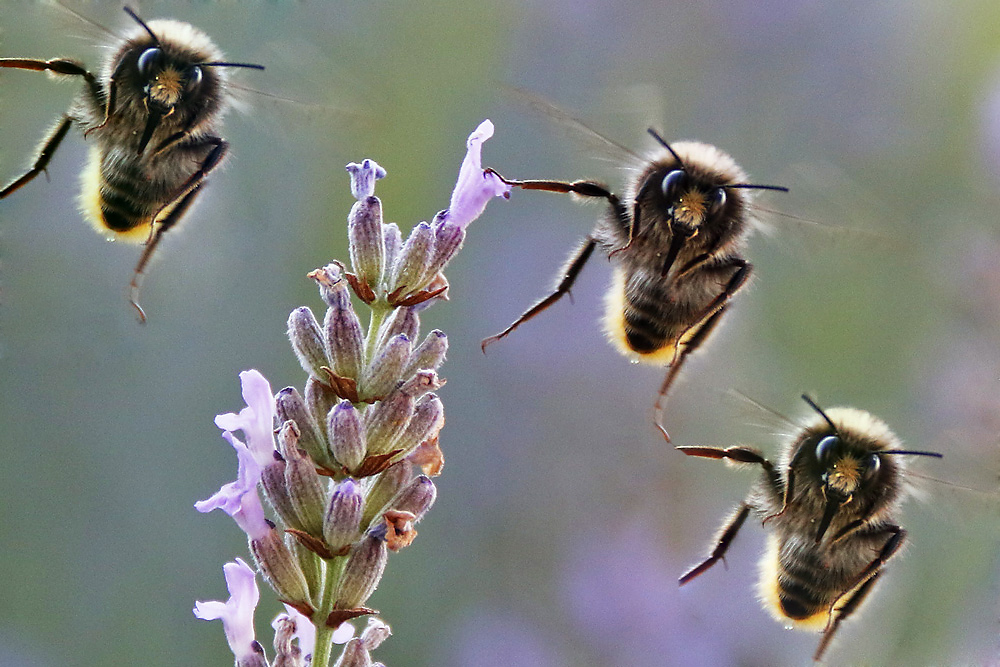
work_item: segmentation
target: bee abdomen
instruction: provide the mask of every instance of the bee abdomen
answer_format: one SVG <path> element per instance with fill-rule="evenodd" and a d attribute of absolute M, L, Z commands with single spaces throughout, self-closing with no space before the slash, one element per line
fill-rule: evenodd
<path fill-rule="evenodd" d="M 789 618 L 798 621 L 806 620 L 820 613 L 825 613 L 829 604 L 829 596 L 828 591 L 818 589 L 812 582 L 815 578 L 815 573 L 794 571 L 781 566 L 778 581 L 778 602 L 781 612 Z"/>
<path fill-rule="evenodd" d="M 114 178 L 104 177 L 101 184 L 100 193 L 100 206 L 102 221 L 113 232 L 128 232 L 143 224 L 148 222 L 152 213 L 148 203 L 142 203 L 135 198 L 135 180 L 119 176 Z"/>
<path fill-rule="evenodd" d="M 671 342 L 668 329 L 665 325 L 664 310 L 665 305 L 645 295 L 632 295 L 626 301 L 624 308 L 624 332 L 627 343 L 631 349 L 640 354 L 650 354 L 660 349 Z"/>

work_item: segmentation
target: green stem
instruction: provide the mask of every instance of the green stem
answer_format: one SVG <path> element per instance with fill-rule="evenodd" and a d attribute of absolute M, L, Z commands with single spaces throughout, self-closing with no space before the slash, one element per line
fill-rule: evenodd
<path fill-rule="evenodd" d="M 372 361 L 375 351 L 375 346 L 377 341 L 379 329 L 388 314 L 392 311 L 392 307 L 385 303 L 377 301 L 370 305 L 371 311 L 371 316 L 365 342 L 364 358 L 363 362 L 366 367 Z"/>
<path fill-rule="evenodd" d="M 321 622 L 316 627 L 316 643 L 313 652 L 311 667 L 328 667 L 332 656 L 333 642 L 333 634 L 334 630 L 326 626 L 326 624 Z"/>

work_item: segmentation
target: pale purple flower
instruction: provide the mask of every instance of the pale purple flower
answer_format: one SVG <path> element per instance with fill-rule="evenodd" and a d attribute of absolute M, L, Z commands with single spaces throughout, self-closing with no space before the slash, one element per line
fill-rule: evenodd
<path fill-rule="evenodd" d="M 260 539 L 271 530 L 271 525 L 265 520 L 264 511 L 257 490 L 262 470 L 247 446 L 236 438 L 231 432 L 225 431 L 222 435 L 236 450 L 238 458 L 238 476 L 236 481 L 224 485 L 210 498 L 195 503 L 195 507 L 199 512 L 206 513 L 215 509 L 221 509 L 234 519 L 239 526 L 252 539 Z"/>
<path fill-rule="evenodd" d="M 495 196 L 509 197 L 511 187 L 502 182 L 497 175 L 483 170 L 481 156 L 482 144 L 494 134 L 494 126 L 489 119 L 483 121 L 469 137 L 467 141 L 467 153 L 461 166 L 457 182 L 452 195 L 449 208 L 437 218 L 463 229 L 480 216 L 491 198 Z"/>
<path fill-rule="evenodd" d="M 274 437 L 274 427 L 275 411 L 273 394 L 269 382 L 259 371 L 251 369 L 240 373 L 243 397 L 247 406 L 237 414 L 229 413 L 218 415 L 215 420 L 216 425 L 225 431 L 233 432 L 241 429 L 247 440 L 247 444 L 258 464 L 263 467 L 272 461 L 275 448 Z"/>
<path fill-rule="evenodd" d="M 200 601 L 196 602 L 193 612 L 196 617 L 203 620 L 222 620 L 228 643 L 238 662 L 259 653 L 260 649 L 255 640 L 253 617 L 259 598 L 259 591 L 256 584 L 254 570 L 238 557 L 235 562 L 225 564 L 223 568 L 230 597 L 226 602 L 216 601 Z"/>
<path fill-rule="evenodd" d="M 346 165 L 346 169 L 349 173 L 351 177 L 351 186 L 352 194 L 357 201 L 374 195 L 375 182 L 385 177 L 387 173 L 384 169 L 373 160 L 369 159 L 364 159 L 360 164 L 353 162 Z"/>

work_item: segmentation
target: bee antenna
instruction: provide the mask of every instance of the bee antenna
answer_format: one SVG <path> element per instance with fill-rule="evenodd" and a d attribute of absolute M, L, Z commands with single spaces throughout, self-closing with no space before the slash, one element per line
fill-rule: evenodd
<path fill-rule="evenodd" d="M 783 186 L 750 184 L 744 184 L 732 184 L 719 186 L 724 189 L 733 189 L 737 188 L 744 189 L 755 189 L 779 191 L 784 192 L 788 192 L 789 188 Z"/>
<path fill-rule="evenodd" d="M 817 404 L 813 399 L 806 394 L 802 394 L 801 398 L 825 420 L 834 431 L 834 432 L 839 433 L 839 429 L 837 427 L 828 416 Z"/>
<path fill-rule="evenodd" d="M 878 452 L 881 456 L 883 454 L 904 455 L 926 456 L 938 458 L 943 458 L 943 454 L 936 452 L 908 450 L 885 450 Z"/>
<path fill-rule="evenodd" d="M 659 142 L 662 146 L 668 150 L 670 154 L 674 157 L 681 166 L 684 167 L 684 162 L 669 144 L 662 137 L 654 128 L 648 128 L 648 133 Z"/>
<path fill-rule="evenodd" d="M 160 43 L 158 38 L 143 20 L 139 17 L 135 11 L 128 6 L 124 6 L 124 11 L 140 25 L 150 36 L 159 47 Z"/>
<path fill-rule="evenodd" d="M 265 69 L 264 65 L 244 63 L 222 62 L 203 62 L 198 65 L 203 67 L 207 66 L 212 67 L 229 67 L 248 68 L 260 70 L 264 70 Z"/>

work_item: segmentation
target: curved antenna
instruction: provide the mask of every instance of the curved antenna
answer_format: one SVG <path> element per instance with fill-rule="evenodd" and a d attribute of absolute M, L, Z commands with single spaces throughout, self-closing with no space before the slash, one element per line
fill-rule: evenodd
<path fill-rule="evenodd" d="M 884 450 L 877 452 L 880 455 L 886 454 L 903 455 L 929 456 L 930 457 L 943 458 L 943 454 L 936 452 L 910 450 Z"/>
<path fill-rule="evenodd" d="M 680 166 L 684 169 L 684 162 L 669 144 L 669 143 L 664 140 L 660 134 L 658 134 L 654 128 L 648 128 L 647 132 L 659 142 L 662 146 L 668 150 L 671 155 L 675 158 Z"/>
<path fill-rule="evenodd" d="M 224 62 L 203 62 L 198 64 L 200 67 L 230 67 L 247 68 L 261 70 L 265 69 L 264 65 L 244 63 Z"/>
<path fill-rule="evenodd" d="M 143 20 L 128 6 L 124 6 L 124 11 L 140 25 L 151 37 L 156 45 L 160 47 L 160 42 L 158 38 Z"/>
<path fill-rule="evenodd" d="M 837 427 L 828 416 L 817 404 L 813 399 L 806 394 L 802 394 L 801 398 L 824 419 L 834 432 L 839 434 L 839 430 Z"/>
<path fill-rule="evenodd" d="M 789 192 L 789 188 L 783 186 L 750 184 L 744 184 L 733 184 L 718 186 L 724 189 L 754 189 L 769 190 L 785 192 Z"/>

